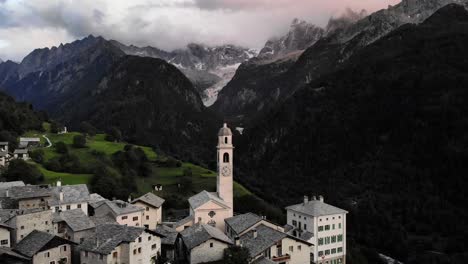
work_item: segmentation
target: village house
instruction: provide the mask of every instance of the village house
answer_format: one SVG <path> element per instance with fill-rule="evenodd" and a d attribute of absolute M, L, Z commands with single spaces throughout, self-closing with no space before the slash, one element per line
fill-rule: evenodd
<path fill-rule="evenodd" d="M 89 195 L 88 206 L 88 215 L 90 216 L 94 216 L 95 214 L 95 208 L 97 208 L 103 201 L 107 200 L 100 195 L 96 193 L 92 193 Z"/>
<path fill-rule="evenodd" d="M 313 262 L 319 264 L 338 264 L 345 263 L 346 249 L 346 217 L 347 211 L 328 204 L 324 202 L 324 198 L 321 195 L 317 200 L 314 196 L 310 201 L 306 195 L 302 203 L 286 207 L 287 213 L 287 224 L 291 227 L 289 233 L 296 237 L 307 240 L 316 246 L 313 249 Z"/>
<path fill-rule="evenodd" d="M 7 209 L 27 209 L 40 208 L 44 209 L 47 208 L 47 200 L 51 198 L 52 194 L 52 190 L 49 185 L 29 185 L 23 186 L 13 186 L 3 189 L 4 191 L 0 192 L 3 198 L 7 198 L 16 202 L 18 207 Z"/>
<path fill-rule="evenodd" d="M 81 243 L 87 237 L 93 235 L 95 227 L 95 223 L 80 209 L 71 209 L 73 210 L 63 211 L 58 213 L 54 213 L 54 218 L 53 220 L 55 233 L 59 236 L 72 241 L 76 243 Z"/>
<path fill-rule="evenodd" d="M 89 191 L 86 184 L 70 185 L 66 185 L 62 186 L 61 181 L 57 181 L 57 185 L 51 188 L 51 196 L 47 199 L 47 203 L 49 207 L 53 212 L 57 212 L 76 209 L 81 209 L 85 215 L 88 215 L 88 202 L 90 198 Z"/>
<path fill-rule="evenodd" d="M 128 203 L 124 201 L 118 200 L 108 201 L 110 200 L 99 201 L 94 210 L 95 217 L 99 217 L 112 216 L 118 224 L 123 225 L 129 226 L 142 227 L 142 223 L 143 213 L 145 209 L 141 207 Z"/>
<path fill-rule="evenodd" d="M 198 223 L 180 232 L 177 238 L 176 245 L 177 251 L 175 259 L 181 263 L 187 263 L 194 264 L 218 261 L 223 259 L 224 250 L 233 244 L 231 239 L 230 239 L 219 229 L 209 225 Z"/>
<path fill-rule="evenodd" d="M 52 211 L 38 208 L 32 209 L 21 209 L 5 210 L 7 209 L 0 210 L 0 222 L 13 228 L 11 231 L 12 245 L 14 245 L 18 243 L 30 233 L 36 230 L 43 231 L 47 233 L 54 233 L 54 230 L 52 220 Z"/>
<path fill-rule="evenodd" d="M 226 224 L 226 228 L 225 233 L 232 239 L 241 236 L 251 230 L 257 226 L 262 225 L 268 226 L 274 229 L 279 231 L 284 232 L 284 228 L 269 221 L 265 217 L 261 217 L 253 213 L 248 213 L 242 214 L 226 219 L 225 220 Z"/>
<path fill-rule="evenodd" d="M 8 158 L 9 156 L 8 152 L 2 151 L 0 151 L 0 167 L 4 167 L 6 166 L 8 162 Z"/>
<path fill-rule="evenodd" d="M 14 250 L 22 255 L 31 259 L 31 264 L 64 264 L 71 263 L 71 248 L 75 243 L 46 232 L 35 230 L 29 234 L 19 243 L 14 247 Z"/>
<path fill-rule="evenodd" d="M 94 235 L 95 228 L 96 226 L 89 216 L 86 215 L 82 210 L 77 208 L 75 209 L 64 211 L 58 213 L 54 213 L 54 217 L 53 221 L 54 227 L 54 231 L 56 235 L 76 243 L 79 244 L 83 242 L 86 238 Z M 79 263 L 80 257 L 80 253 L 76 247 L 72 247 L 72 259 L 73 263 Z"/>
<path fill-rule="evenodd" d="M 235 239 L 236 245 L 247 248 L 249 251 L 251 261 L 263 258 L 273 261 L 276 263 L 297 264 L 309 263 L 311 248 L 312 244 L 289 235 L 274 228 L 261 224 Z"/>
<path fill-rule="evenodd" d="M 217 158 L 218 167 L 217 184 L 217 192 L 211 192 L 203 191 L 189 198 L 189 202 L 190 206 L 189 211 L 190 215 L 180 222 L 176 224 L 176 229 L 179 231 L 197 223 L 207 224 L 216 227 L 224 232 L 224 219 L 228 218 L 233 216 L 233 153 L 234 147 L 232 144 L 232 133 L 225 123 L 218 133 Z"/>
<path fill-rule="evenodd" d="M 175 259 L 176 240 L 178 235 L 178 232 L 173 228 L 161 224 L 156 227 L 156 232 L 165 236 L 161 239 L 161 255 L 162 259 L 169 261 L 174 261 Z"/>
<path fill-rule="evenodd" d="M 13 229 L 12 227 L 6 224 L 0 223 L 0 247 L 11 247 L 11 232 Z"/>
<path fill-rule="evenodd" d="M 26 161 L 30 159 L 28 151 L 28 149 L 15 149 L 13 153 L 13 158 L 16 159 L 21 159 Z"/>
<path fill-rule="evenodd" d="M 121 264 L 154 263 L 161 252 L 161 238 L 163 235 L 151 230 L 143 228 L 112 224 L 104 224 L 96 227 L 95 235 L 87 238 L 79 245 L 81 264 L 102 264 L 113 263 Z"/>
<path fill-rule="evenodd" d="M 0 142 L 0 167 L 2 167 L 6 166 L 9 160 L 10 156 L 8 149 L 8 142 Z"/>
<path fill-rule="evenodd" d="M 22 149 L 27 148 L 36 147 L 40 146 L 40 138 L 34 137 L 29 138 L 27 137 L 20 137 L 19 142 L 18 148 Z"/>
<path fill-rule="evenodd" d="M 131 203 L 134 205 L 144 208 L 142 223 L 144 227 L 152 229 L 156 229 L 157 225 L 162 222 L 162 206 L 165 200 L 161 198 L 152 193 L 148 193 L 136 199 L 134 199 Z"/>
<path fill-rule="evenodd" d="M 9 150 L 8 145 L 9 147 L 9 142 L 0 142 L 0 152 L 8 152 Z"/>
<path fill-rule="evenodd" d="M 284 228 L 269 221 L 262 217 L 252 213 L 246 213 L 229 218 L 225 220 L 226 224 L 226 232 L 235 242 L 238 246 L 245 247 L 249 250 L 250 256 L 252 262 L 264 262 L 273 261 L 276 263 L 299 264 L 309 262 L 312 244 L 308 242 L 285 233 Z"/>
<path fill-rule="evenodd" d="M 7 193 L 11 187 L 18 187 L 25 186 L 24 182 L 22 181 L 14 181 L 10 182 L 0 182 L 0 209 L 14 209 L 18 207 L 11 208 L 7 207 L 2 207 L 3 205 L 3 200 L 7 200 L 7 201 L 12 200 L 6 197 Z"/>
<path fill-rule="evenodd" d="M 0 199 L 2 204 L 10 201 L 11 206 L 13 206 L 13 202 L 17 204 L 13 207 L 8 207 L 8 209 L 17 209 L 46 208 L 52 209 L 52 212 L 57 212 L 75 209 L 81 209 L 86 215 L 88 211 L 89 190 L 85 184 L 61 186 L 61 182 L 57 181 L 57 186 L 43 185 L 29 185 L 25 186 L 23 182 L 12 182 L 18 184 L 3 185 L 5 186 L 0 185 Z"/>

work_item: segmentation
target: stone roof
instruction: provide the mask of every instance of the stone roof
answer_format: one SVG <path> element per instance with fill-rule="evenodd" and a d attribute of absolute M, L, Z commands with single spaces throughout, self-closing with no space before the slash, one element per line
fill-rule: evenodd
<path fill-rule="evenodd" d="M 27 154 L 28 153 L 28 149 L 15 149 L 14 152 L 14 154 Z"/>
<path fill-rule="evenodd" d="M 118 246 L 123 243 L 130 243 L 135 241 L 143 232 L 147 232 L 161 237 L 165 237 L 164 236 L 154 231 L 153 231 L 139 227 L 133 227 L 115 224 L 104 224 L 96 227 L 95 234 L 94 236 L 86 238 L 78 247 L 81 250 L 85 251 L 94 252 L 105 255 L 109 254 Z"/>
<path fill-rule="evenodd" d="M 147 204 L 157 208 L 161 207 L 165 200 L 154 194 L 150 192 L 132 201 L 132 204 L 139 201 Z"/>
<path fill-rule="evenodd" d="M 91 195 L 90 193 L 88 204 L 94 208 L 98 207 L 100 205 L 105 201 L 107 200 L 100 195 L 96 193 L 92 193 Z"/>
<path fill-rule="evenodd" d="M 225 207 L 229 208 L 229 207 L 221 198 L 220 199 L 216 193 L 211 193 L 204 190 L 204 191 L 201 192 L 193 196 L 188 199 L 190 205 L 192 209 L 195 209 L 210 201 L 213 201 Z"/>
<path fill-rule="evenodd" d="M 314 237 L 314 234 L 310 232 L 306 231 L 307 232 L 302 233 L 300 237 L 298 237 L 302 240 L 307 241 Z"/>
<path fill-rule="evenodd" d="M 15 229 L 9 225 L 2 223 L 0 223 L 0 228 L 1 228 L 10 230 Z"/>
<path fill-rule="evenodd" d="M 100 195 L 96 193 L 91 193 L 89 199 L 90 202 L 96 202 L 106 200 L 105 198 Z"/>
<path fill-rule="evenodd" d="M 251 257 L 255 257 L 264 252 L 264 251 L 283 239 L 287 237 L 287 234 L 271 228 L 264 225 L 259 225 L 255 229 L 250 231 L 240 237 L 240 242 L 242 246 L 249 249 L 249 253 Z M 254 235 L 256 229 L 257 235 L 255 238 Z"/>
<path fill-rule="evenodd" d="M 196 224 L 192 226 L 183 230 L 180 234 L 187 249 L 190 250 L 207 241 L 211 239 L 214 239 L 227 244 L 232 244 L 232 242 L 223 232 L 216 228 L 209 225 L 203 224 Z"/>
<path fill-rule="evenodd" d="M 331 205 L 319 200 L 311 200 L 306 203 L 302 203 L 286 207 L 287 210 L 291 210 L 312 216 L 317 217 L 315 216 L 320 216 L 336 214 L 341 214 L 348 213 L 347 211 Z"/>
<path fill-rule="evenodd" d="M 113 200 L 115 201 L 104 200 L 102 204 L 98 206 L 98 207 L 106 205 L 114 212 L 114 214 L 118 216 L 135 212 L 142 211 L 145 209 L 140 207 L 139 207 L 121 200 Z"/>
<path fill-rule="evenodd" d="M 12 258 L 16 259 L 23 260 L 23 261 L 17 262 L 5 262 L 7 263 L 29 263 L 29 261 L 30 259 L 14 251 L 13 250 L 13 249 L 5 247 L 0 247 L 0 261 L 3 261 L 8 258 L 6 256 L 12 257 Z M 28 261 L 26 262 L 22 262 L 25 261 Z M 3 263 L 5 263 L 4 262 L 0 262 Z"/>
<path fill-rule="evenodd" d="M 178 232 L 174 229 L 165 225 L 160 225 L 160 224 L 156 227 L 155 231 L 165 236 L 165 237 L 161 239 L 161 243 L 167 245 L 175 245 L 176 237 L 177 239 Z"/>
<path fill-rule="evenodd" d="M 93 221 L 80 209 L 72 209 L 74 210 L 69 210 L 61 212 L 55 214 L 59 217 L 54 221 L 62 221 L 64 222 L 75 232 L 91 229 L 95 227 L 95 225 Z"/>
<path fill-rule="evenodd" d="M 182 219 L 175 223 L 174 227 L 179 227 L 184 225 L 194 220 L 194 216 L 192 215 L 190 215 Z"/>
<path fill-rule="evenodd" d="M 101 216 L 97 216 L 95 215 L 90 217 L 90 219 L 95 225 L 96 226 L 106 224 L 117 224 L 117 222 L 114 216 L 110 213 L 109 214 Z"/>
<path fill-rule="evenodd" d="M 13 210 L 9 209 L 7 210 L 3 209 L 1 210 L 0 211 L 0 223 L 5 223 L 9 220 L 16 216 L 16 211 L 18 210 Z"/>
<path fill-rule="evenodd" d="M 13 187 L 20 187 L 25 186 L 24 182 L 22 181 L 12 181 L 10 182 L 0 182 L 0 197 L 2 197 L 0 200 L 0 207 L 6 209 L 12 209 L 17 208 L 17 201 L 13 201 L 13 199 L 11 198 L 7 198 L 7 190 L 9 195 L 9 189 Z M 11 203 L 16 203 L 16 207 L 15 205 Z"/>
<path fill-rule="evenodd" d="M 15 250 L 21 254 L 28 257 L 32 257 L 39 252 L 62 245 L 67 244 L 76 244 L 70 241 L 59 237 L 52 234 L 36 230 L 34 230 L 23 239 L 16 245 Z M 55 240 L 55 243 L 49 243 L 53 240 Z"/>
<path fill-rule="evenodd" d="M 261 221 L 262 219 L 261 217 L 251 212 L 239 215 L 229 218 L 225 219 L 225 222 L 230 226 L 232 230 L 238 234 L 239 234 Z"/>
<path fill-rule="evenodd" d="M 4 146 L 9 145 L 9 142 L 1 141 L 0 144 L 0 146 Z"/>
<path fill-rule="evenodd" d="M 50 206 L 53 206 L 61 204 L 82 203 L 89 201 L 90 197 L 89 191 L 86 184 L 77 184 L 79 185 L 74 185 L 56 186 L 52 188 L 52 194 L 53 194 L 51 198 L 48 202 Z M 64 193 L 63 194 L 63 199 L 64 200 L 60 201 L 60 192 Z"/>
<path fill-rule="evenodd" d="M 0 209 L 18 209 L 19 206 L 18 201 L 9 197 L 0 197 Z"/>
<path fill-rule="evenodd" d="M 40 138 L 36 137 L 20 137 L 20 142 L 40 142 Z"/>
<path fill-rule="evenodd" d="M 22 181 L 11 181 L 9 182 L 0 182 L 0 189 L 4 189 L 14 187 L 21 186 L 25 186 L 24 182 Z"/>
<path fill-rule="evenodd" d="M 106 203 L 107 200 L 103 200 L 101 201 L 93 202 L 89 202 L 88 204 L 95 209 L 102 205 L 102 204 Z"/>
<path fill-rule="evenodd" d="M 294 229 L 294 226 L 287 224 L 283 226 L 284 230 L 284 232 L 288 232 Z"/>
<path fill-rule="evenodd" d="M 52 191 L 49 185 L 28 185 L 24 186 L 14 186 L 8 189 L 8 196 L 5 191 L 4 196 L 7 196 L 14 199 L 18 199 L 19 200 L 23 199 L 34 198 L 47 197 L 52 195 Z"/>
<path fill-rule="evenodd" d="M 219 136 L 232 136 L 232 131 L 228 128 L 226 123 L 224 123 L 222 128 L 219 130 L 218 135 Z"/>

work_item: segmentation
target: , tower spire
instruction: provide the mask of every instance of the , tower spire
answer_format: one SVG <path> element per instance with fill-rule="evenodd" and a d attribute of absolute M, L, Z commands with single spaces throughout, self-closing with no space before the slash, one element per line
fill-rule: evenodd
<path fill-rule="evenodd" d="M 217 193 L 220 198 L 229 206 L 231 211 L 230 214 L 232 217 L 233 213 L 233 150 L 234 148 L 232 144 L 232 132 L 225 122 L 220 130 L 219 129 L 218 135 L 217 158 L 217 173 L 218 171 L 217 180 Z"/>

